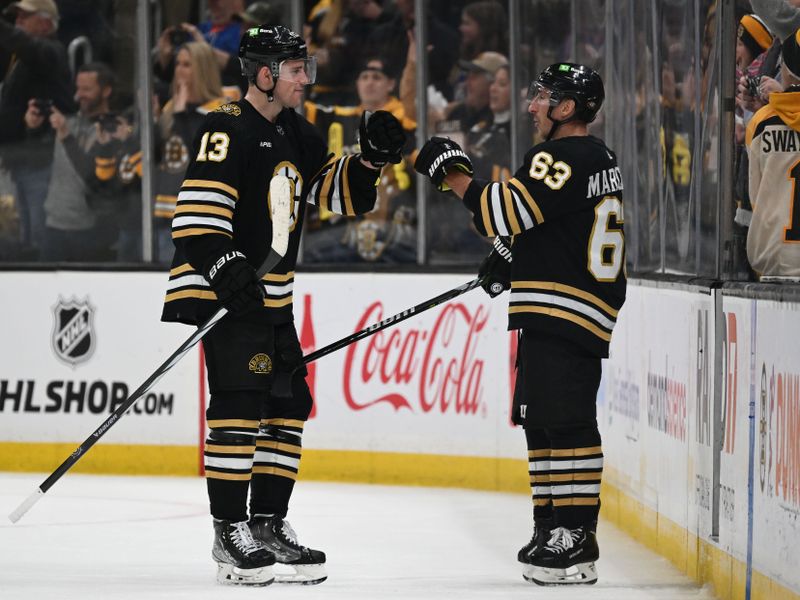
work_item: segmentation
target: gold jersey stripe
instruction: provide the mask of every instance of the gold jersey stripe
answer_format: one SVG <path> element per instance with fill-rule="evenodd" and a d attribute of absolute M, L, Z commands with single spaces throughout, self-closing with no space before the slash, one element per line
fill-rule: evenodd
<path fill-rule="evenodd" d="M 210 234 L 216 234 L 225 236 L 232 239 L 232 234 L 228 232 L 207 228 L 198 227 L 179 230 L 173 230 L 172 234 L 172 238 L 175 239 L 184 237 L 195 236 Z"/>
<path fill-rule="evenodd" d="M 296 272 L 292 271 L 285 274 L 267 274 L 262 277 L 262 280 L 270 282 L 286 282 L 292 280 Z"/>
<path fill-rule="evenodd" d="M 192 179 L 194 180 L 183 180 L 182 187 L 187 187 L 211 189 L 215 189 L 223 191 L 232 196 L 233 198 L 238 200 L 238 191 L 230 185 L 217 181 Z"/>
<path fill-rule="evenodd" d="M 334 179 L 334 175 L 336 171 L 335 165 L 332 165 L 327 174 L 325 175 L 320 193 L 320 207 L 328 210 L 332 210 L 330 198 L 329 199 L 330 189 Z"/>
<path fill-rule="evenodd" d="M 600 480 L 602 476 L 602 471 L 595 471 L 597 472 L 573 473 L 552 474 L 549 476 L 550 482 L 559 482 L 559 483 L 575 481 L 591 481 Z"/>
<path fill-rule="evenodd" d="M 529 458 L 549 457 L 552 450 L 548 449 L 538 449 L 536 450 L 529 450 L 528 453 Z"/>
<path fill-rule="evenodd" d="M 511 306 L 509 309 L 509 314 L 524 313 L 537 313 L 564 319 L 572 322 L 586 329 L 604 341 L 610 342 L 611 334 L 602 330 L 592 323 L 587 320 L 572 313 L 558 309 L 548 307 L 528 306 Z"/>
<path fill-rule="evenodd" d="M 170 277 L 177 276 L 190 271 L 196 271 L 188 262 L 183 264 L 170 270 Z"/>
<path fill-rule="evenodd" d="M 207 444 L 203 447 L 205 452 L 226 454 L 253 454 L 255 451 L 255 446 L 251 445 L 237 446 L 225 446 L 214 444 Z"/>
<path fill-rule="evenodd" d="M 269 440 L 257 440 L 256 445 L 257 449 L 271 449 L 298 454 L 302 454 L 302 446 Z"/>
<path fill-rule="evenodd" d="M 210 469 L 206 468 L 205 473 L 206 478 L 209 479 L 232 480 L 237 481 L 251 481 L 251 473 L 231 473 L 214 471 Z"/>
<path fill-rule="evenodd" d="M 481 213 L 484 227 L 487 233 L 487 236 L 492 237 L 496 236 L 491 224 L 489 203 L 488 196 L 488 191 L 491 185 L 490 184 L 483 188 L 480 199 Z"/>
<path fill-rule="evenodd" d="M 260 474 L 273 475 L 285 477 L 294 480 L 297 478 L 297 473 L 283 468 L 272 466 L 253 466 L 253 474 Z"/>
<path fill-rule="evenodd" d="M 177 215 L 189 212 L 197 212 L 207 214 L 213 214 L 231 219 L 233 215 L 233 211 L 231 208 L 206 205 L 190 204 L 181 203 L 175 210 L 175 214 Z"/>
<path fill-rule="evenodd" d="M 576 457 L 597 454 L 602 454 L 601 446 L 596 446 L 592 447 L 588 447 L 571 449 L 551 449 L 551 456 L 556 457 Z"/>
<path fill-rule="evenodd" d="M 599 504 L 599 498 L 597 497 L 588 498 L 582 497 L 577 497 L 575 498 L 555 498 L 552 500 L 554 507 L 571 506 L 595 506 Z"/>
<path fill-rule="evenodd" d="M 508 181 L 508 185 L 513 186 L 523 197 L 534 214 L 537 224 L 541 224 L 544 220 L 543 215 L 538 205 L 525 186 L 516 178 L 512 178 Z"/>
<path fill-rule="evenodd" d="M 263 303 L 265 307 L 274 308 L 278 308 L 293 304 L 293 296 L 288 296 L 288 297 L 276 300 L 265 298 Z"/>
<path fill-rule="evenodd" d="M 514 210 L 514 204 L 511 192 L 508 187 L 504 182 L 500 187 L 503 198 L 512 234 L 518 234 L 523 232 L 520 226 Z"/>
<path fill-rule="evenodd" d="M 291 427 L 303 429 L 305 422 L 301 420 L 291 419 L 274 418 L 272 419 L 262 419 L 261 422 L 263 424 L 277 426 Z"/>
<path fill-rule="evenodd" d="M 216 300 L 217 298 L 215 292 L 208 290 L 188 289 L 170 293 L 165 296 L 165 303 L 188 298 L 193 298 L 203 300 Z"/>
<path fill-rule="evenodd" d="M 342 176 L 345 210 L 345 214 L 349 216 L 353 216 L 356 214 L 350 193 L 348 172 L 349 164 L 353 157 L 350 156 L 345 159 L 344 165 L 342 167 Z"/>
<path fill-rule="evenodd" d="M 617 318 L 618 312 L 598 297 L 590 293 L 571 286 L 555 282 L 535 281 L 514 281 L 512 284 L 512 289 L 527 288 L 557 291 L 575 296 L 594 304 L 613 317 Z"/>
<path fill-rule="evenodd" d="M 236 427 L 251 429 L 258 429 L 259 424 L 259 420 L 233 419 L 216 419 L 214 420 L 208 420 L 207 424 L 209 429 L 219 428 Z"/>
<path fill-rule="evenodd" d="M 551 479 L 550 475 L 545 474 L 543 475 L 534 475 L 530 476 L 530 484 L 544 484 L 549 483 Z"/>
<path fill-rule="evenodd" d="M 534 498 L 533 501 L 534 506 L 546 506 L 550 504 L 552 499 L 548 498 Z"/>

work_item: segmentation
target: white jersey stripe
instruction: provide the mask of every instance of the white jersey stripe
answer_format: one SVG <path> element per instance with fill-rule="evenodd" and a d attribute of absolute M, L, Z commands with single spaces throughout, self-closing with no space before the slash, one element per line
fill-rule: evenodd
<path fill-rule="evenodd" d="M 490 183 L 490 197 L 489 202 L 492 210 L 492 214 L 495 222 L 495 227 L 497 235 L 502 235 L 506 236 L 511 235 L 508 224 L 508 219 L 504 212 L 504 204 L 500 190 L 500 184 L 496 183 Z"/>
<path fill-rule="evenodd" d="M 178 202 L 188 202 L 205 201 L 218 203 L 231 208 L 235 208 L 235 201 L 227 196 L 223 194 L 212 192 L 208 192 L 192 190 L 178 192 Z"/>
<path fill-rule="evenodd" d="M 512 291 L 510 295 L 510 302 L 524 302 L 554 305 L 569 308 L 584 315 L 589 317 L 608 330 L 613 330 L 616 321 L 609 319 L 599 311 L 586 304 L 579 301 L 554 295 Z"/>
<path fill-rule="evenodd" d="M 178 216 L 173 219 L 172 226 L 174 230 L 181 227 L 194 227 L 200 225 L 214 226 L 225 230 L 231 232 L 233 231 L 232 222 L 222 219 L 210 217 L 188 216 Z"/>

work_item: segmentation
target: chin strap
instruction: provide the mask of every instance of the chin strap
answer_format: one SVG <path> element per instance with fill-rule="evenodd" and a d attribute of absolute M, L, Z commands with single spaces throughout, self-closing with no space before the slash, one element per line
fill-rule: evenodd
<path fill-rule="evenodd" d="M 556 107 L 551 105 L 548 109 L 547 116 L 549 120 L 554 124 L 551 129 L 545 137 L 546 142 L 550 140 L 556 131 L 559 126 L 577 119 L 577 111 L 573 112 L 573 115 L 566 119 L 559 121 L 552 118 L 552 110 Z"/>
<path fill-rule="evenodd" d="M 269 103 L 274 102 L 274 90 L 276 86 L 277 80 L 273 74 L 273 86 L 269 89 L 264 89 L 259 86 L 257 82 L 257 78 L 261 68 L 265 67 L 269 68 L 269 66 L 263 63 L 256 71 L 256 75 L 252 78 L 252 82 L 255 87 L 260 91 L 266 95 Z M 270 72 L 272 74 L 271 69 Z"/>

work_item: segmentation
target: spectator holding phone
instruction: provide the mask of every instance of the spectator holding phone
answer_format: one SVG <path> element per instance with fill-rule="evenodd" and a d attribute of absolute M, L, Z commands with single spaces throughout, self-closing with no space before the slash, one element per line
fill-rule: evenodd
<path fill-rule="evenodd" d="M 51 105 L 64 114 L 73 111 L 71 81 L 65 49 L 55 36 L 60 14 L 53 0 L 22 0 L 10 4 L 5 15 L 14 17 L 14 25 L 4 19 L 0 19 L 0 50 L 13 55 L 0 90 L 0 156 L 4 168 L 9 171 L 17 189 L 16 198 L 20 221 L 20 240 L 25 248 L 31 249 L 33 259 L 41 247 L 44 235 L 44 204 L 53 156 L 53 140 L 47 112 Z M 29 112 L 32 118 L 25 118 Z"/>
<path fill-rule="evenodd" d="M 51 180 L 44 205 L 45 229 L 41 258 L 45 261 L 80 262 L 107 260 L 112 258 L 110 248 L 116 238 L 114 208 L 105 211 L 92 200 L 92 182 L 97 167 L 93 153 L 102 131 L 117 130 L 118 118 L 110 113 L 109 103 L 115 84 L 113 72 L 105 63 L 88 63 L 81 66 L 76 75 L 76 100 L 79 106 L 78 112 L 70 117 L 65 115 L 54 105 L 48 119 L 56 137 Z M 26 121 L 34 125 L 43 117 L 33 100 L 26 115 Z"/>

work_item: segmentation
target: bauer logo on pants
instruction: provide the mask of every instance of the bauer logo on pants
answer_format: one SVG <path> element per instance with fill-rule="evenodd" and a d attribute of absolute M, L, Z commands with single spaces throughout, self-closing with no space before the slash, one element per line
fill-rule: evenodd
<path fill-rule="evenodd" d="M 86 361 L 91 357 L 95 346 L 95 337 L 93 325 L 94 308 L 89 304 L 88 298 L 80 302 L 74 297 L 68 301 L 59 296 L 58 303 L 53 307 L 54 317 L 54 325 L 52 335 L 52 344 L 54 352 L 59 359 L 73 366 Z"/>

